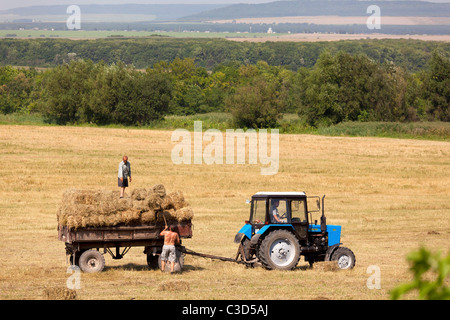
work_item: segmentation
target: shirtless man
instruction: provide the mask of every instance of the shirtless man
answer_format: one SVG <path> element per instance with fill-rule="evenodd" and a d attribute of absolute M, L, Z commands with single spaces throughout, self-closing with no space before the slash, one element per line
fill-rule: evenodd
<path fill-rule="evenodd" d="M 175 227 L 171 225 L 170 228 L 166 225 L 165 229 L 160 233 L 160 236 L 164 236 L 164 244 L 161 255 L 161 270 L 164 271 L 165 269 L 167 259 L 171 264 L 171 273 L 173 273 L 176 259 L 176 249 L 175 245 L 180 243 L 180 239 L 178 233 L 175 232 Z"/>

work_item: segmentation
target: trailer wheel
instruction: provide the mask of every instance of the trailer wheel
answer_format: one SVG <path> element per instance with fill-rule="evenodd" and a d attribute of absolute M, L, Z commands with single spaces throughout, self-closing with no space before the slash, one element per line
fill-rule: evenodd
<path fill-rule="evenodd" d="M 75 261 L 74 258 L 74 254 L 71 254 L 69 257 L 69 261 L 70 265 L 80 266 L 79 265 L 79 256 L 77 255 L 75 255 Z"/>
<path fill-rule="evenodd" d="M 147 262 L 148 266 L 152 269 L 157 269 L 159 265 L 158 263 L 159 259 L 159 255 L 153 255 L 153 253 L 147 253 Z"/>
<path fill-rule="evenodd" d="M 333 253 L 330 260 L 333 261 L 337 261 L 338 267 L 341 269 L 352 269 L 355 265 L 355 261 L 356 261 L 354 253 L 349 249 L 345 247 L 338 247 Z"/>
<path fill-rule="evenodd" d="M 183 268 L 184 264 L 184 256 L 181 251 L 177 248 L 176 251 L 176 261 L 174 267 L 174 272 L 181 272 Z M 168 260 L 165 266 L 165 272 L 170 272 L 171 268 L 171 265 Z M 158 266 L 160 270 L 161 268 L 161 255 L 159 255 L 158 258 Z"/>
<path fill-rule="evenodd" d="M 264 267 L 268 269 L 291 270 L 297 266 L 300 256 L 300 248 L 299 243 L 294 234 L 286 230 L 276 230 L 269 233 L 263 240 L 259 249 L 259 257 Z"/>
<path fill-rule="evenodd" d="M 89 273 L 101 272 L 103 269 L 105 265 L 105 260 L 103 255 L 97 250 L 88 250 L 84 252 L 80 255 L 79 261 L 79 265 L 80 269 L 84 272 Z"/>

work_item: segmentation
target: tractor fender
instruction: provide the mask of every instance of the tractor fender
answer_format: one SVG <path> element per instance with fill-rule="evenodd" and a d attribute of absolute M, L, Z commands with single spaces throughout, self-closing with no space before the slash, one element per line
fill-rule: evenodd
<path fill-rule="evenodd" d="M 252 226 L 249 224 L 245 224 L 239 231 L 236 235 L 234 241 L 236 243 L 241 243 L 243 236 L 248 237 L 246 238 L 251 239 L 252 237 Z"/>
<path fill-rule="evenodd" d="M 324 261 L 330 261 L 330 259 L 332 255 L 337 248 L 339 248 L 339 246 L 343 243 L 339 243 L 335 244 L 329 247 L 326 252 Z"/>
<path fill-rule="evenodd" d="M 248 238 L 251 242 L 253 246 L 257 244 L 260 238 L 260 237 L 264 237 L 268 232 L 269 228 L 271 230 L 276 228 L 277 229 L 282 229 L 293 230 L 293 229 L 292 225 L 288 224 L 277 224 L 275 225 L 271 224 L 263 226 L 262 228 L 256 231 L 256 233 L 252 234 L 252 228 L 251 224 L 245 224 L 239 231 L 236 235 L 234 241 L 236 243 L 241 243 L 244 237 Z"/>
<path fill-rule="evenodd" d="M 266 234 L 269 229 L 281 229 L 294 230 L 291 224 L 283 224 L 279 223 L 281 224 L 269 224 L 264 226 L 255 233 L 261 235 Z"/>
<path fill-rule="evenodd" d="M 264 226 L 255 233 L 251 238 L 251 245 L 252 247 L 256 247 L 257 243 L 265 237 L 270 232 L 276 229 L 284 229 L 289 231 L 293 231 L 293 229 L 292 225 L 288 224 L 270 224 Z"/>
<path fill-rule="evenodd" d="M 234 240 L 234 243 L 241 243 L 243 236 L 245 236 L 245 234 L 241 233 L 237 233 Z"/>

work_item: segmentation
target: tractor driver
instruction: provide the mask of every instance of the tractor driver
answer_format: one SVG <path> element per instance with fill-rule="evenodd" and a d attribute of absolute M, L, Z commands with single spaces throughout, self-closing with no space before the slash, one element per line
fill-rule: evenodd
<path fill-rule="evenodd" d="M 274 199 L 272 200 L 271 201 L 270 216 L 272 224 L 273 223 L 280 223 L 287 222 L 283 219 L 281 219 L 281 218 L 278 211 L 279 202 L 281 201 Z"/>

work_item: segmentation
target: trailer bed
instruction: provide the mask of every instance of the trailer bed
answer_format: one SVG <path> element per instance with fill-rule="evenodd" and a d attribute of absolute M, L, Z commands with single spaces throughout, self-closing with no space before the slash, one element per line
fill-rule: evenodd
<path fill-rule="evenodd" d="M 82 228 L 74 230 L 67 227 L 59 225 L 58 228 L 58 239 L 68 244 L 94 242 L 99 242 L 104 243 L 122 241 L 130 241 L 153 240 L 160 239 L 160 232 L 164 229 L 164 225 L 158 224 L 151 225 L 127 226 L 101 227 L 94 227 Z M 175 224 L 176 230 L 179 234 L 180 238 L 192 238 L 192 226 L 191 222 L 180 222 L 182 223 Z"/>
<path fill-rule="evenodd" d="M 140 246 L 144 247 L 144 252 L 147 256 L 147 264 L 151 267 L 157 267 L 160 263 L 159 258 L 164 242 L 164 237 L 160 236 L 161 231 L 165 228 L 164 224 L 159 223 L 155 224 L 130 226 L 125 225 L 110 227 L 91 227 L 72 229 L 58 224 L 58 239 L 65 243 L 66 255 L 70 256 L 72 265 L 79 265 L 81 269 L 86 272 L 97 272 L 103 270 L 105 261 L 100 252 L 100 248 L 105 253 L 109 253 L 113 259 L 122 259 L 131 247 L 136 247 Z M 191 221 L 168 224 L 175 227 L 175 230 L 179 235 L 181 239 L 192 237 L 192 225 Z M 184 261 L 180 251 L 178 249 L 176 269 L 181 271 Z M 179 246 L 181 249 L 181 241 Z"/>

